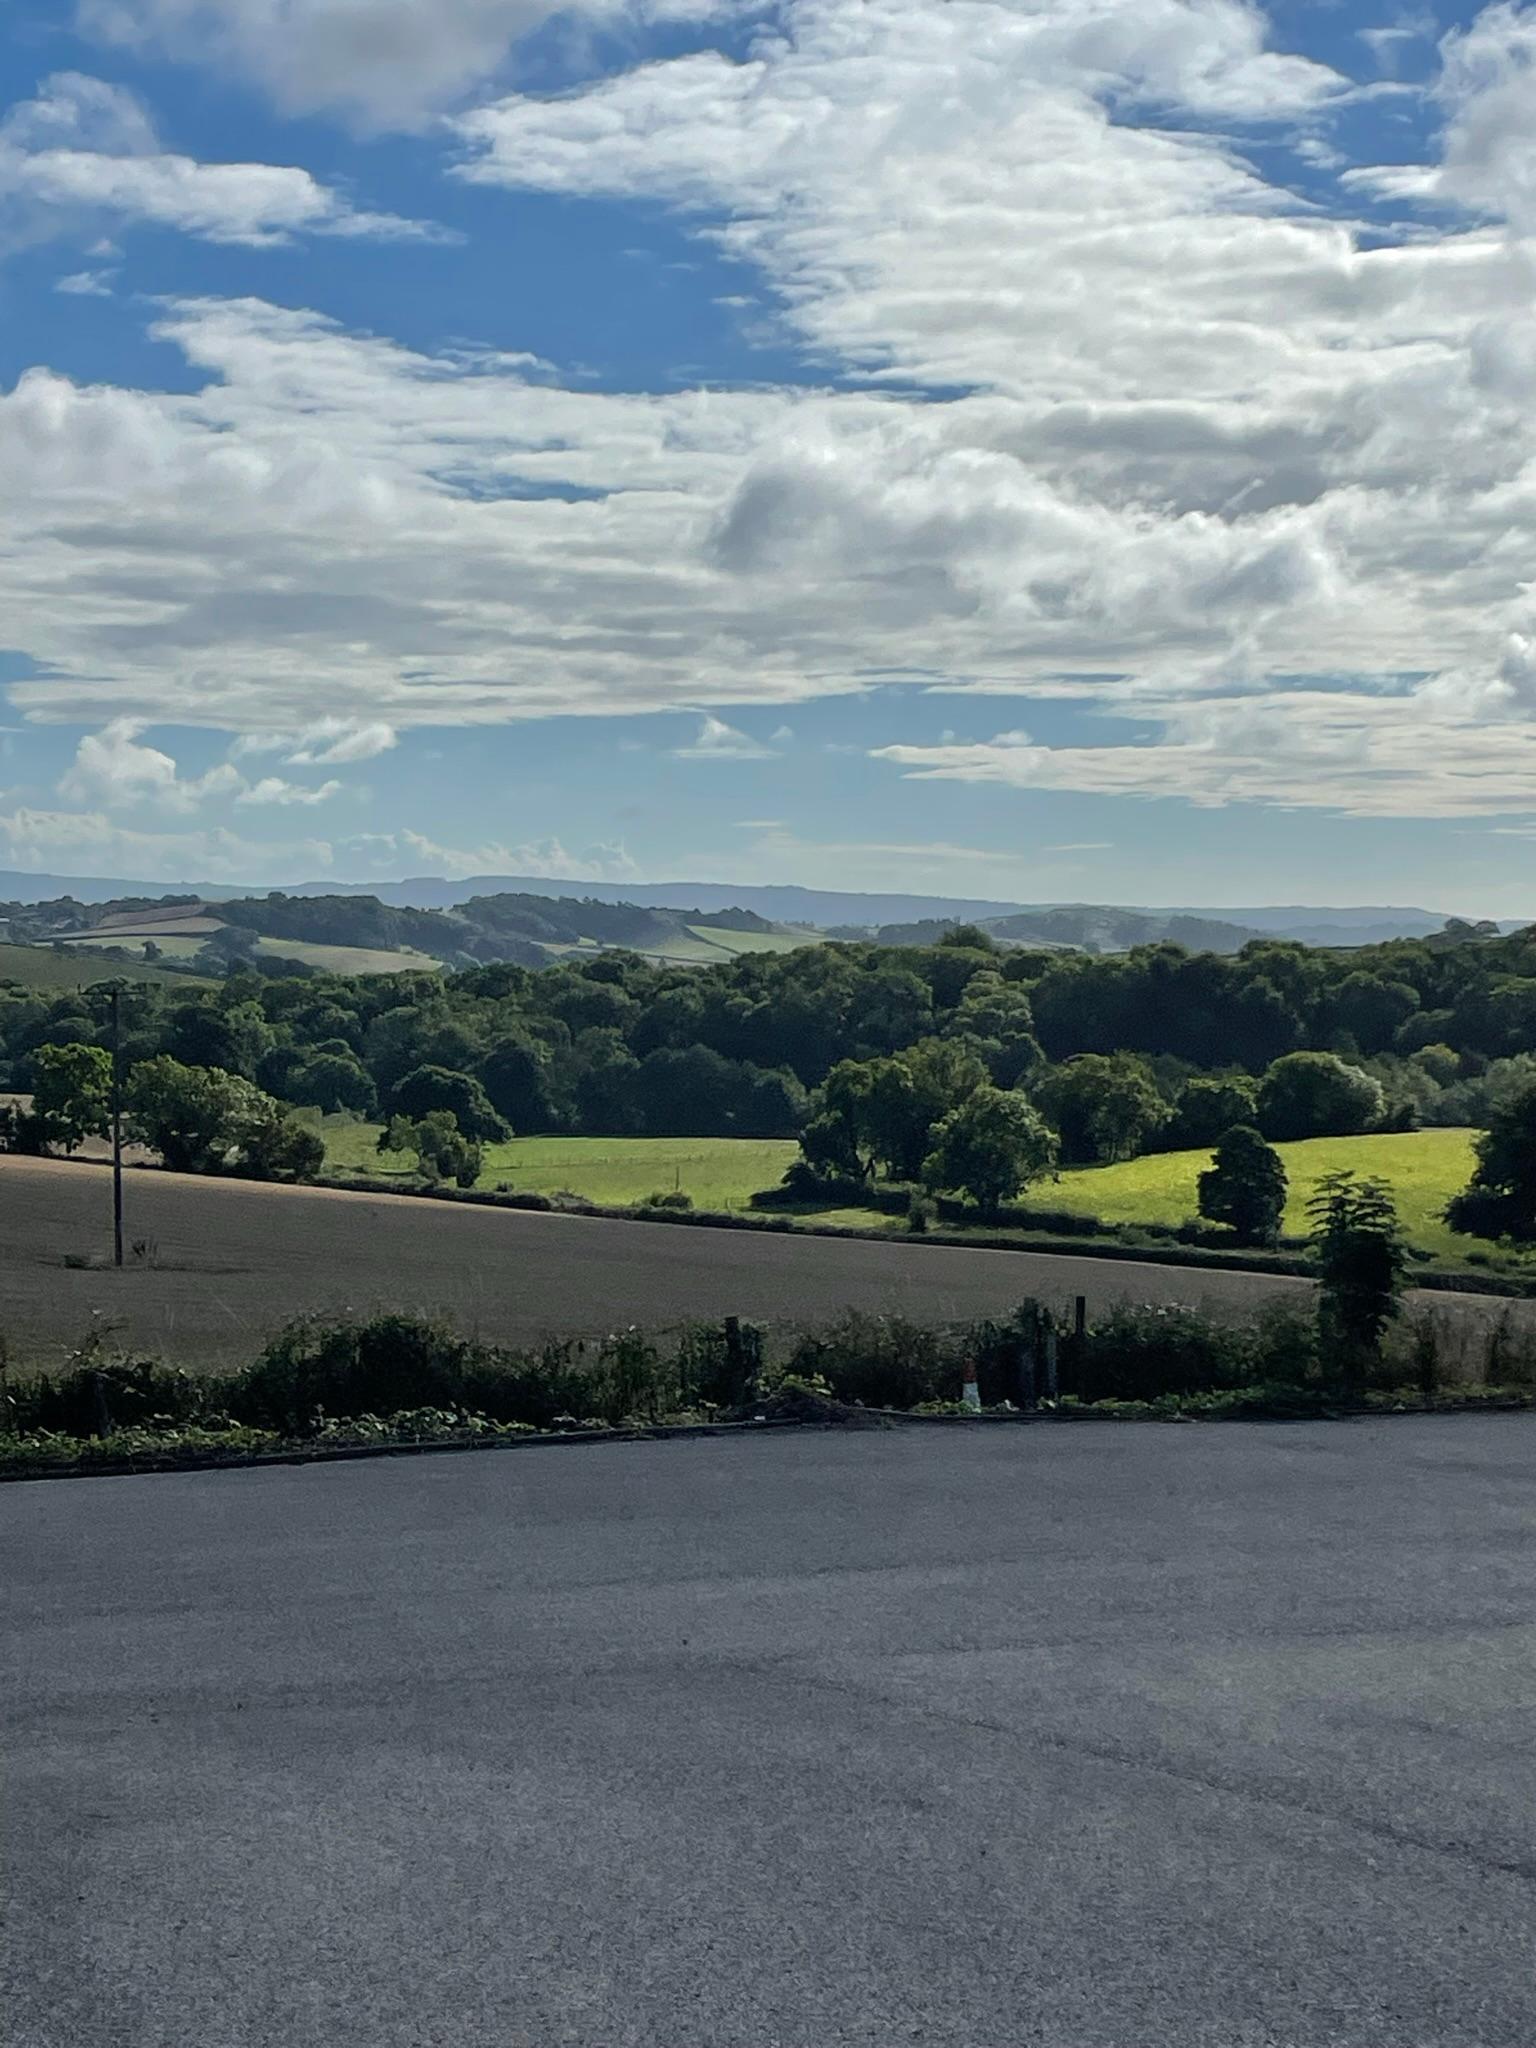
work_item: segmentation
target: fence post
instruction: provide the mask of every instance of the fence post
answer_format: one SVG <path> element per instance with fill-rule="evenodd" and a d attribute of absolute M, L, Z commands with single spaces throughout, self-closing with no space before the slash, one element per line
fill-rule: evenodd
<path fill-rule="evenodd" d="M 735 1399 L 744 1398 L 748 1390 L 745 1356 L 740 1320 L 733 1315 L 724 1320 L 724 1334 L 729 1380 Z"/>
<path fill-rule="evenodd" d="M 1057 1400 L 1059 1391 L 1058 1340 L 1054 1325 L 1050 1323 L 1045 1330 L 1044 1343 L 1044 1362 L 1045 1398 L 1053 1403 Z"/>
<path fill-rule="evenodd" d="M 91 1376 L 96 1428 L 96 1436 L 104 1439 L 112 1433 L 112 1422 L 106 1392 L 105 1380 L 99 1371 L 93 1371 Z"/>
<path fill-rule="evenodd" d="M 1039 1340 L 1038 1327 L 1030 1341 L 1020 1338 L 1016 1344 L 1016 1381 L 1020 1408 L 1027 1411 L 1036 1407 L 1037 1393 L 1037 1364 L 1035 1352 Z"/>

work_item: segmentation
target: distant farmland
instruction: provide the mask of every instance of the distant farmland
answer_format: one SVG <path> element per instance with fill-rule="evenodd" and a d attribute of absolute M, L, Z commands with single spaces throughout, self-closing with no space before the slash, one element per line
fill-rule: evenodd
<path fill-rule="evenodd" d="M 72 948 L 61 952 L 47 946 L 0 944 L 0 983 L 11 982 L 49 995 L 116 980 L 185 983 L 185 977 L 141 961 L 113 959 L 93 950 Z"/>
<path fill-rule="evenodd" d="M 518 1189 L 547 1194 L 570 1192 L 600 1204 L 619 1206 L 642 1202 L 653 1193 L 682 1190 L 702 1209 L 719 1210 L 745 1207 L 754 1192 L 776 1186 L 799 1149 L 793 1140 L 669 1138 L 587 1138 L 546 1136 L 522 1138 L 486 1147 L 486 1164 L 479 1185 L 489 1189 L 503 1183 Z M 329 1171 L 377 1174 L 385 1183 L 410 1177 L 397 1157 L 377 1153 L 379 1126 L 328 1117 L 322 1121 Z"/>
<path fill-rule="evenodd" d="M 1380 1178 L 1391 1187 L 1407 1236 L 1416 1247 L 1461 1260 L 1476 1241 L 1450 1232 L 1442 1217 L 1449 1198 L 1465 1187 L 1472 1172 L 1475 1131 L 1442 1127 L 1407 1133 L 1313 1140 L 1278 1146 L 1291 1183 L 1284 1230 L 1299 1235 L 1307 1230 L 1306 1203 L 1323 1175 L 1342 1170 Z M 1119 1165 L 1072 1170 L 1036 1191 L 1042 1204 L 1094 1216 L 1109 1224 L 1176 1224 L 1197 1214 L 1199 1174 L 1211 1164 L 1209 1150 L 1144 1156 Z"/>

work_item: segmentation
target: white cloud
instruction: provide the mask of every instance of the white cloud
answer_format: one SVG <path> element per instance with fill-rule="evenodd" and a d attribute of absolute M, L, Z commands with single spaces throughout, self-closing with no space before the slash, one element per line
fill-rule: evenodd
<path fill-rule="evenodd" d="M 280 752 L 289 765 L 316 766 L 338 766 L 372 759 L 397 746 L 399 738 L 392 726 L 380 721 L 360 722 L 327 716 L 294 734 L 242 734 L 231 749 L 235 756 Z"/>
<path fill-rule="evenodd" d="M 75 761 L 59 783 L 59 793 L 70 801 L 113 808 L 150 805 L 168 811 L 187 811 L 212 798 L 234 795 L 243 788 L 243 777 L 229 764 L 218 764 L 201 777 L 188 779 L 180 775 L 177 762 L 162 750 L 141 744 L 142 723 L 123 717 L 110 723 L 99 733 L 85 735 L 78 744 Z"/>
<path fill-rule="evenodd" d="M 435 872 L 453 880 L 479 874 L 501 874 L 553 879 L 603 881 L 621 880 L 635 873 L 635 863 L 619 844 L 600 844 L 576 854 L 569 853 L 556 837 L 513 846 L 492 842 L 473 849 L 453 848 L 409 829 L 395 834 L 371 835 L 368 842 L 377 865 L 388 865 L 403 857 L 417 864 L 417 872 Z"/>
<path fill-rule="evenodd" d="M 440 230 L 395 216 L 356 211 L 344 194 L 322 184 L 303 168 L 252 163 L 205 163 L 162 149 L 146 111 L 128 90 L 74 73 L 49 77 L 34 100 L 13 106 L 0 122 L 0 243 L 33 240 L 103 216 L 172 228 L 212 242 L 274 247 L 303 234 L 394 239 L 439 235 Z"/>
<path fill-rule="evenodd" d="M 839 373 L 833 387 L 628 393 L 560 385 L 509 355 L 426 354 L 252 300 L 170 305 L 154 329 L 198 374 L 173 393 L 82 386 L 40 369 L 0 397 L 0 605 L 42 673 L 11 692 L 31 716 L 202 723 L 263 738 L 310 767 L 364 757 L 300 739 L 320 706 L 347 731 L 690 708 L 781 705 L 898 680 L 930 688 L 1074 698 L 1143 721 L 1154 745 L 997 750 L 901 765 L 1041 782 L 1430 814 L 1498 803 L 1536 808 L 1524 751 L 1536 710 L 1519 672 L 1536 535 L 1536 349 L 1528 313 L 1536 256 L 1517 204 L 1369 235 L 1296 202 L 1212 124 L 1303 120 L 1320 135 L 1340 82 L 1270 46 L 1260 10 L 1223 0 L 789 0 L 741 60 L 716 52 L 641 66 L 554 100 L 511 96 L 457 123 L 465 176 L 509 188 L 666 201 L 762 275 L 787 336 Z M 1447 163 L 1518 164 L 1517 123 L 1495 112 L 1522 82 L 1528 11 L 1494 8 L 1447 55 Z M 146 5 L 140 29 L 265 37 L 278 9 Z M 292 9 L 293 45 L 344 30 L 341 8 Z"/>
<path fill-rule="evenodd" d="M 701 714 L 698 734 L 693 742 L 672 750 L 675 758 L 689 760 L 754 760 L 774 758 L 774 749 L 710 714 Z"/>
<path fill-rule="evenodd" d="M 79 741 L 74 762 L 59 782 L 59 794 L 68 800 L 109 810 L 151 808 L 170 813 L 187 813 L 212 800 L 227 799 L 244 806 L 313 806 L 338 795 L 343 785 L 334 778 L 316 786 L 296 784 L 272 775 L 251 783 L 230 761 L 216 764 L 199 777 L 183 776 L 175 759 L 164 751 L 141 743 L 142 723 L 121 717 Z"/>
<path fill-rule="evenodd" d="M 239 791 L 235 799 L 240 805 L 259 806 L 313 806 L 327 801 L 339 793 L 343 785 L 335 778 L 313 788 L 297 785 L 270 775 Z"/>
<path fill-rule="evenodd" d="M 111 277 L 114 273 L 103 271 L 82 271 L 61 276 L 56 282 L 54 289 L 61 294 L 79 296 L 110 297 L 112 293 Z"/>
<path fill-rule="evenodd" d="M 331 868 L 333 849 L 325 840 L 251 841 L 221 828 L 176 832 L 151 832 L 124 827 L 103 813 L 50 811 L 21 807 L 0 814 L 0 845 L 6 864 L 28 870 L 103 871 L 169 881 L 233 880 L 239 882 L 306 879 Z"/>
<path fill-rule="evenodd" d="M 700 21 L 753 11 L 736 0 L 523 0 L 295 0 L 79 0 L 78 19 L 82 31 L 110 44 L 157 50 L 225 72 L 263 91 L 286 113 L 305 114 L 337 109 L 367 128 L 417 127 L 432 110 L 453 103 L 500 69 L 515 42 L 562 13 L 612 25 Z"/>
<path fill-rule="evenodd" d="M 1536 7 L 1501 4 L 1486 8 L 1467 29 L 1448 36 L 1442 46 L 1444 68 L 1439 94 L 1449 114 L 1438 186 L 1441 195 L 1495 218 L 1512 220 L 1527 233 L 1536 229 Z"/>
<path fill-rule="evenodd" d="M 1464 817 L 1536 810 L 1536 722 L 1497 722 L 1454 702 L 1442 678 L 1412 690 L 1293 690 L 1267 697 L 1141 703 L 1137 713 L 1160 731 L 1157 744 L 1036 745 L 1021 733 L 1001 733 L 989 742 L 934 746 L 891 744 L 871 751 L 911 778 L 1123 797 L 1178 799 L 1209 809 L 1241 802 L 1336 810 L 1360 816 Z"/>

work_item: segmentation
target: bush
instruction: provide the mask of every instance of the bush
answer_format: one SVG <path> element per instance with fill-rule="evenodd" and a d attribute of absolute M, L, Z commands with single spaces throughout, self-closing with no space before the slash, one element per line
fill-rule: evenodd
<path fill-rule="evenodd" d="M 924 1402 L 958 1397 L 960 1386 L 959 1358 L 950 1356 L 940 1335 L 898 1316 L 884 1317 L 848 1311 L 825 1329 L 797 1340 L 784 1369 L 805 1379 L 825 1378 L 837 1399 L 872 1407 L 913 1408 Z"/>
<path fill-rule="evenodd" d="M 687 1212 L 694 1210 L 694 1198 L 687 1192 L 680 1189 L 654 1192 L 645 1197 L 641 1206 L 647 1208 Z"/>
<path fill-rule="evenodd" d="M 1119 1306 L 1089 1332 L 1082 1354 L 1063 1371 L 1063 1384 L 1070 1378 L 1070 1391 L 1084 1401 L 1120 1400 L 1149 1401 L 1165 1395 L 1180 1395 L 1234 1389 L 1250 1382 L 1254 1366 L 1244 1332 L 1218 1325 L 1191 1308 Z"/>
<path fill-rule="evenodd" d="M 60 1375 L 41 1374 L 11 1383 L 5 1403 L 7 1428 L 23 1433 L 52 1432 L 82 1438 L 94 1435 L 100 1429 L 142 1428 L 156 1422 L 168 1426 L 209 1419 L 217 1414 L 217 1385 L 147 1359 L 98 1359 L 95 1346 L 86 1346 L 76 1363 Z"/>

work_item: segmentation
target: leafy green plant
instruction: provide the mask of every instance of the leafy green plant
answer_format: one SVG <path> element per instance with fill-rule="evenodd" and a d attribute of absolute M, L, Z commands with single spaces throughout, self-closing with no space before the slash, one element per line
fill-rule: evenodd
<path fill-rule="evenodd" d="M 1320 1282 L 1318 1316 L 1324 1357 L 1348 1384 L 1359 1383 L 1380 1353 L 1385 1331 L 1399 1312 L 1406 1255 L 1395 1206 L 1385 1183 L 1338 1172 L 1324 1178 L 1308 1206 Z"/>

